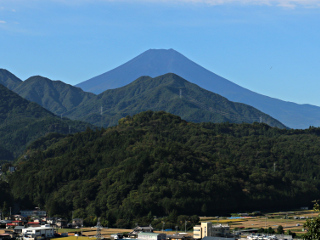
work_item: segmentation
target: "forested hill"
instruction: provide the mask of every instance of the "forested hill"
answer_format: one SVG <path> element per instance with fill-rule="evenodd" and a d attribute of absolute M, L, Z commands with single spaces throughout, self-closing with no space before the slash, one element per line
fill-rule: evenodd
<path fill-rule="evenodd" d="M 83 102 L 87 101 L 95 96 L 95 94 L 82 91 L 80 88 L 72 86 L 61 81 L 54 81 L 44 77 L 40 76 L 35 76 L 31 77 L 24 81 L 21 80 L 8 71 L 4 69 L 0 69 L 0 84 L 8 88 L 18 94 L 22 97 L 30 101 L 37 103 L 48 110 L 55 114 L 60 116 L 69 111 Z"/>
<path fill-rule="evenodd" d="M 22 80 L 21 80 L 10 72 L 4 69 L 0 69 L 0 84 L 8 88 L 8 89 L 12 90 L 20 84 L 22 83 Z"/>
<path fill-rule="evenodd" d="M 191 215 L 195 214 L 207 216 L 236 211 L 241 211 L 289 209 L 310 205 L 312 200 L 320 198 L 320 128 L 312 128 L 305 130 L 289 130 L 273 128 L 265 124 L 189 123 L 174 115 L 168 113 L 147 111 L 134 116 L 121 119 L 118 126 L 95 131 L 91 130 L 67 136 L 49 135 L 33 143 L 26 152 L 27 159 L 23 158 L 18 161 L 17 170 L 10 179 L 13 196 L 23 204 L 33 204 L 47 210 L 50 216 L 57 214 L 71 217 L 72 210 L 75 217 L 80 217 L 88 220 L 100 215 L 102 221 L 108 221 L 109 226 L 119 226 L 119 222 L 133 225 L 142 216 L 150 215 L 163 216 L 172 213 Z"/>
<path fill-rule="evenodd" d="M 39 76 L 34 76 L 29 78 L 16 87 L 14 91 L 24 98 L 30 101 L 35 102 L 52 112 L 58 115 L 61 115 L 77 106 L 83 102 L 87 101 L 95 96 L 95 94 L 85 92 L 81 90 L 81 89 L 59 81 L 53 81 L 47 78 Z"/>
<path fill-rule="evenodd" d="M 160 110 L 172 113 L 181 117 L 185 120 L 195 122 L 223 122 L 240 123 L 244 122 L 249 123 L 258 122 L 261 120 L 269 125 L 281 128 L 285 128 L 285 126 L 277 120 L 262 112 L 248 105 L 232 102 L 225 98 L 219 95 L 201 88 L 198 86 L 189 82 L 177 75 L 171 73 L 153 78 L 149 77 L 141 77 L 129 84 L 123 87 L 106 91 L 91 99 L 92 100 L 85 101 L 77 107 L 66 113 L 68 117 L 89 122 L 96 125 L 111 126 L 116 125 L 119 119 L 128 115 L 132 115 L 147 110 L 160 111 Z M 101 106 L 103 109 L 103 114 L 101 117 Z"/>
<path fill-rule="evenodd" d="M 73 121 L 66 119 L 61 120 L 61 119 L 42 107 L 35 103 L 29 102 L 0 84 L 0 160 L 12 160 L 23 152 L 28 144 L 40 137 L 50 132 L 73 133 L 85 130 L 87 126 L 93 126 L 89 124 L 77 121 Z"/>
<path fill-rule="evenodd" d="M 34 76 L 22 81 L 6 70 L 0 68 L 0 84 L 1 84 L 11 89 L 22 97 L 30 101 L 35 102 L 57 115 L 67 117 L 76 120 L 81 120 L 92 123 L 97 126 L 111 126 L 116 125 L 119 119 L 128 115 L 136 114 L 143 111 L 150 110 L 158 111 L 163 110 L 180 116 L 187 121 L 198 122 L 225 122 L 240 123 L 245 122 L 249 123 L 262 121 L 272 126 L 282 128 L 286 128 L 283 124 L 266 114 L 248 105 L 232 102 L 221 96 L 201 88 L 174 74 L 167 74 L 155 78 L 147 77 L 140 77 L 135 81 L 121 88 L 107 91 L 97 96 L 92 93 L 85 92 L 78 88 L 64 83 L 60 81 L 53 81 L 47 78 L 39 76 Z M 101 117 L 101 106 L 103 113 Z"/>

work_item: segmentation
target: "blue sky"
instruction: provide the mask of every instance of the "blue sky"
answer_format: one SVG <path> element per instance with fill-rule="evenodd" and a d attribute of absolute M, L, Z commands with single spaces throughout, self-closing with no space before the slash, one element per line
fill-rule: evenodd
<path fill-rule="evenodd" d="M 23 80 L 34 75 L 41 75 L 54 80 L 60 80 L 73 85 L 110 70 L 122 64 L 148 49 L 172 48 L 211 71 L 253 91 L 269 96 L 298 103 L 307 103 L 320 106 L 320 0 L 260 0 L 98 0 L 0 0 L 0 67 L 8 70 Z"/>

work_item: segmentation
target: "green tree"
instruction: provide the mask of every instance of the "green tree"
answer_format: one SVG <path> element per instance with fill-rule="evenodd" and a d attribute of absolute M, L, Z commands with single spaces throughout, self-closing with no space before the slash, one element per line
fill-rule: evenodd
<path fill-rule="evenodd" d="M 4 218 L 7 214 L 7 210 L 8 210 L 7 206 L 7 202 L 5 201 L 3 202 L 2 213 Z"/>
<path fill-rule="evenodd" d="M 283 226 L 281 225 L 280 224 L 277 228 L 277 234 L 283 234 L 284 232 Z"/>
<path fill-rule="evenodd" d="M 303 226 L 307 229 L 307 233 L 305 235 L 304 233 L 303 239 L 306 240 L 313 240 L 320 239 L 320 215 L 318 215 L 318 217 L 311 219 L 309 219 L 305 222 Z M 317 201 L 314 205 L 314 211 L 319 212 L 320 208 L 319 209 L 319 205 Z"/>
<path fill-rule="evenodd" d="M 267 231 L 268 234 L 272 234 L 275 233 L 274 228 L 273 230 L 270 226 Z"/>

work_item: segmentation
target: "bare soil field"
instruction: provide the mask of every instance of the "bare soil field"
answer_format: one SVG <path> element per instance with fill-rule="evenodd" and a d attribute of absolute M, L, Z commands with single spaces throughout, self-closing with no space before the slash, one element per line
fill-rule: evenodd
<path fill-rule="evenodd" d="M 110 235 L 118 233 L 121 233 L 128 232 L 128 233 L 132 231 L 132 229 L 124 229 L 108 228 L 105 228 L 101 229 L 101 236 L 105 238 L 110 238 Z M 83 228 L 81 229 L 77 229 L 78 232 L 81 232 L 82 229 L 82 235 L 86 237 L 95 237 L 96 233 L 96 228 Z M 68 235 L 72 236 L 75 233 L 68 233 Z"/>
<path fill-rule="evenodd" d="M 316 217 L 320 213 L 316 213 L 311 210 L 305 210 L 303 211 L 292 211 L 288 212 L 268 213 L 263 216 L 251 217 L 247 217 L 236 219 L 219 218 L 219 219 L 211 217 L 201 217 L 200 220 L 203 221 L 210 221 L 216 224 L 229 224 L 231 229 L 240 228 L 268 228 L 270 227 L 276 230 L 279 225 L 282 225 L 285 231 L 289 230 L 293 232 L 301 232 L 303 228 L 303 224 L 305 223 L 308 218 Z"/>

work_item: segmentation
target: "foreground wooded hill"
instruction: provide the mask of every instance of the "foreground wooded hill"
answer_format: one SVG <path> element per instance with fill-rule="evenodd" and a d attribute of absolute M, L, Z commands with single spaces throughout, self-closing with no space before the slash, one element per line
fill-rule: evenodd
<path fill-rule="evenodd" d="M 47 210 L 50 216 L 57 214 L 70 217 L 73 210 L 74 217 L 89 219 L 98 216 L 110 226 L 119 226 L 119 222 L 133 225 L 140 217 L 148 215 L 164 216 L 169 214 L 204 215 L 214 215 L 236 211 L 289 209 L 310 205 L 312 200 L 320 198 L 320 129 L 316 128 L 305 130 L 282 130 L 262 124 L 237 124 L 189 123 L 176 116 L 163 112 L 155 112 L 147 111 L 134 116 L 121 119 L 118 126 L 96 131 L 91 130 L 67 136 L 52 134 L 33 143 L 25 154 L 27 158 L 21 158 L 17 164 L 17 171 L 9 178 L 14 198 L 25 206 L 33 204 Z"/>

